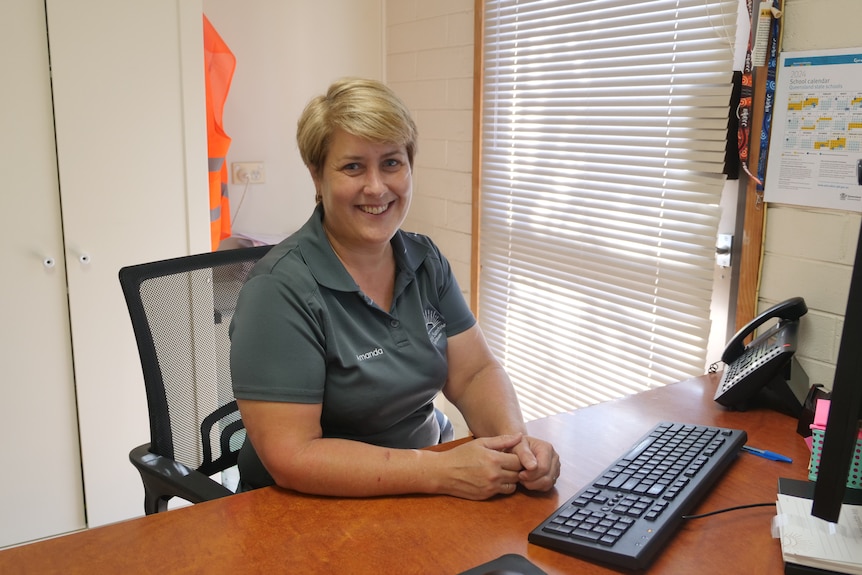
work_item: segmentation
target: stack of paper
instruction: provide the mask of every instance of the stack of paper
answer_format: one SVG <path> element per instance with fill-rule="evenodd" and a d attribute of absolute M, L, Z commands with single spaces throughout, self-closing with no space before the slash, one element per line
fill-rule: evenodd
<path fill-rule="evenodd" d="M 862 575 L 862 506 L 850 505 L 843 505 L 838 524 L 832 524 L 811 515 L 812 500 L 779 493 L 777 505 L 777 515 L 773 524 L 780 538 L 784 562 L 837 572 L 858 575 Z"/>

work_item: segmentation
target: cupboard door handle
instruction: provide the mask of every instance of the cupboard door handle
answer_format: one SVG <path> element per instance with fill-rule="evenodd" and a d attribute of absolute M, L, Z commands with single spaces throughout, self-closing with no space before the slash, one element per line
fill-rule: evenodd
<path fill-rule="evenodd" d="M 48 256 L 43 259 L 43 263 L 44 267 L 49 268 L 49 269 L 55 267 L 56 263 L 56 262 L 55 258 Z"/>
<path fill-rule="evenodd" d="M 91 262 L 91 258 L 89 254 L 85 253 L 84 253 L 79 256 L 79 260 L 81 264 L 87 265 Z"/>

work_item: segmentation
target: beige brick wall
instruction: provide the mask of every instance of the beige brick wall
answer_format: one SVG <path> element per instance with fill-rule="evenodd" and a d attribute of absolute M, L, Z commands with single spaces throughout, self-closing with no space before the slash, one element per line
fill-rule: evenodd
<path fill-rule="evenodd" d="M 797 356 L 811 383 L 819 383 L 831 387 L 840 342 L 858 231 L 862 218 L 859 213 L 777 204 L 769 204 L 767 213 L 763 260 L 758 305 L 761 310 L 792 296 L 803 296 L 810 310 L 801 322 Z M 862 18 L 862 4 L 855 0 L 786 0 L 784 7 L 785 24 L 782 50 L 789 51 L 855 47 L 859 45 L 856 23 Z M 772 138 L 781 137 L 773 128 Z"/>
<path fill-rule="evenodd" d="M 474 27 L 474 0 L 387 0 L 385 10 L 386 34 L 386 81 L 408 104 L 417 122 L 419 133 L 419 152 L 416 159 L 413 202 L 404 229 L 429 235 L 440 247 L 451 263 L 462 290 L 469 301 L 470 291 L 472 188 L 472 130 Z"/>
<path fill-rule="evenodd" d="M 843 316 L 845 311 L 860 220 L 859 214 L 838 211 L 807 209 L 794 206 L 775 204 L 768 208 L 759 304 L 761 310 L 790 297 L 803 296 L 810 311 L 800 323 L 800 332 L 797 356 L 811 383 L 820 383 L 831 388 L 843 326 Z"/>

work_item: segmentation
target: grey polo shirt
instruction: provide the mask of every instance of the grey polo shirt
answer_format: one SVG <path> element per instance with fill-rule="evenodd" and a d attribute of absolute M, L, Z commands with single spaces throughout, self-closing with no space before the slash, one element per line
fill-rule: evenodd
<path fill-rule="evenodd" d="M 321 424 L 324 437 L 338 437 L 398 448 L 420 448 L 436 443 L 440 434 L 431 403 L 447 380 L 447 338 L 471 327 L 476 321 L 462 295 L 447 260 L 426 236 L 398 231 L 392 240 L 397 268 L 392 308 L 384 311 L 362 293 L 331 248 L 322 226 L 322 209 L 319 205 L 308 222 L 259 261 L 241 292 L 231 327 L 231 370 L 235 396 L 241 399 L 322 404 Z"/>

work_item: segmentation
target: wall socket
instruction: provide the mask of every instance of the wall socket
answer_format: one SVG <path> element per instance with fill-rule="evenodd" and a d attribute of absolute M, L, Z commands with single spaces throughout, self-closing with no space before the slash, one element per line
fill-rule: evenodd
<path fill-rule="evenodd" d="M 235 162 L 231 164 L 232 183 L 242 185 L 249 183 L 254 184 L 260 184 L 265 183 L 264 162 Z"/>

